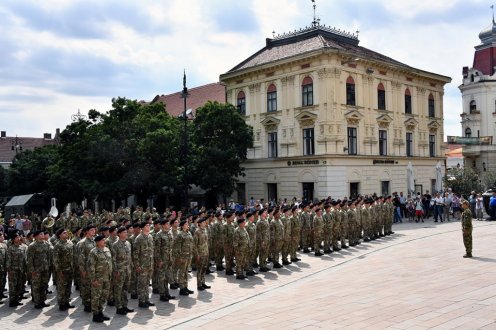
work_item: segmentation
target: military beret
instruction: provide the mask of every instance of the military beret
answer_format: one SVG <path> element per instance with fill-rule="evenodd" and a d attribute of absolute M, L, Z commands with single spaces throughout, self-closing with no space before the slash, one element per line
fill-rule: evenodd
<path fill-rule="evenodd" d="M 117 228 L 116 226 L 110 226 L 108 229 L 110 233 L 114 232 Z"/>
<path fill-rule="evenodd" d="M 238 218 L 237 221 L 238 224 L 240 224 L 246 221 L 245 220 L 244 218 Z"/>
<path fill-rule="evenodd" d="M 35 237 L 39 235 L 44 233 L 44 231 L 42 230 L 37 230 L 33 232 L 33 236 Z"/>
<path fill-rule="evenodd" d="M 266 210 L 263 208 L 258 211 L 258 215 L 262 215 Z"/>
<path fill-rule="evenodd" d="M 103 240 L 105 237 L 104 235 L 97 235 L 94 240 L 96 242 Z"/>
<path fill-rule="evenodd" d="M 181 228 L 188 222 L 186 220 L 182 220 L 179 225 Z"/>
<path fill-rule="evenodd" d="M 224 213 L 224 216 L 227 218 L 232 216 L 232 212 L 228 211 Z"/>
<path fill-rule="evenodd" d="M 17 237 L 21 237 L 20 231 L 19 230 L 15 230 L 13 231 L 12 231 L 10 235 L 10 239 L 13 240 Z"/>
<path fill-rule="evenodd" d="M 96 227 L 92 224 L 91 224 L 87 226 L 85 230 L 88 231 L 91 229 L 96 229 Z"/>
<path fill-rule="evenodd" d="M 99 228 L 99 232 L 107 231 L 110 229 L 106 226 L 102 226 Z"/>
<path fill-rule="evenodd" d="M 246 218 L 249 218 L 253 216 L 254 214 L 252 212 L 248 212 L 246 215 Z"/>
<path fill-rule="evenodd" d="M 142 225 L 139 223 L 135 223 L 131 226 L 134 228 L 142 228 L 140 226 Z"/>
<path fill-rule="evenodd" d="M 150 225 L 146 222 L 142 222 L 139 227 L 142 228 L 143 228 L 147 225 Z"/>
<path fill-rule="evenodd" d="M 170 220 L 169 223 L 171 225 L 173 225 L 176 220 L 175 218 L 174 218 Z"/>
<path fill-rule="evenodd" d="M 291 207 L 293 208 L 291 209 L 293 212 L 297 210 L 298 208 L 299 207 L 295 205 Z"/>
<path fill-rule="evenodd" d="M 30 237 L 33 236 L 34 232 L 32 231 L 30 231 L 26 236 L 26 237 Z M 1 230 L 0 233 L 0 235 L 3 235 L 4 234 Z"/>
<path fill-rule="evenodd" d="M 59 228 L 56 232 L 56 234 L 55 232 L 57 238 L 61 237 L 59 236 L 66 230 L 63 228 Z"/>
<path fill-rule="evenodd" d="M 199 219 L 198 222 L 199 224 L 206 221 L 208 219 L 204 217 L 203 217 Z"/>
<path fill-rule="evenodd" d="M 117 232 L 118 234 L 122 232 L 127 230 L 127 228 L 125 227 L 119 227 L 117 230 Z"/>
<path fill-rule="evenodd" d="M 222 215 L 223 214 L 219 211 L 218 210 L 215 214 L 216 217 L 218 217 Z"/>
<path fill-rule="evenodd" d="M 314 211 L 317 212 L 321 211 L 321 208 L 318 208 Z"/>

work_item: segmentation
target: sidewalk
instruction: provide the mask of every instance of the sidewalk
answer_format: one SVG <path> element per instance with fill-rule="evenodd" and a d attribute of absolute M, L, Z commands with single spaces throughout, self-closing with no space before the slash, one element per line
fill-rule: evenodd
<path fill-rule="evenodd" d="M 213 329 L 310 329 L 315 328 L 330 329 L 337 328 L 362 329 L 425 329 L 429 328 L 444 329 L 458 328 L 463 329 L 496 329 L 496 261 L 493 242 L 496 238 L 496 222 L 474 221 L 474 259 L 462 259 L 464 253 L 460 222 L 434 223 L 430 220 L 424 223 L 394 224 L 395 235 L 322 257 L 302 254 L 302 261 L 279 270 L 263 273 L 241 282 L 221 274 L 207 275 L 207 284 L 212 285 L 212 289 L 198 293 L 196 289 L 196 277 L 190 278 L 190 288 L 196 292 L 188 297 L 180 297 L 170 303 L 159 302 L 155 294 L 151 300 L 158 305 L 147 310 L 137 308 L 135 299 L 129 305 L 137 311 L 128 317 L 115 315 L 115 308 L 110 307 L 104 312 L 113 318 L 103 326 L 91 323 L 91 315 L 82 311 L 80 299 L 73 302 L 78 307 L 67 314 L 59 311 L 53 298 L 50 302 L 52 306 L 42 311 L 33 309 L 32 302 L 13 310 L 2 304 L 0 308 L 0 317 L 4 329 L 18 328 L 31 329 L 53 326 L 74 329 L 127 328 L 184 329 L 204 328 Z"/>

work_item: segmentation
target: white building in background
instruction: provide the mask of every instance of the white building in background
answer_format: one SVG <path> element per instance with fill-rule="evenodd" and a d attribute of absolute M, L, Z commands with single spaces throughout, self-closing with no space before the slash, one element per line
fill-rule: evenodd
<path fill-rule="evenodd" d="M 453 142 L 463 143 L 463 155 L 465 159 L 465 166 L 474 168 L 479 174 L 489 170 L 496 170 L 496 147 L 493 143 L 496 131 L 496 25 L 494 19 L 490 26 L 480 32 L 479 36 L 481 43 L 475 47 L 475 51 L 473 64 L 471 68 L 467 67 L 463 67 L 463 83 L 459 87 L 462 94 L 463 110 L 461 117 L 462 130 L 463 138 Z"/>
<path fill-rule="evenodd" d="M 444 86 L 451 78 L 411 67 L 386 56 L 360 46 L 358 36 L 317 24 L 310 27 L 269 39 L 263 48 L 220 77 L 227 90 L 227 101 L 237 106 L 254 130 L 254 147 L 248 151 L 248 161 L 244 164 L 246 176 L 240 178 L 237 198 L 241 201 L 251 197 L 267 200 L 298 197 L 310 200 L 332 196 L 338 198 L 360 194 L 388 195 L 395 191 L 407 191 L 407 164 L 411 161 L 414 168 L 416 190 L 422 192 L 434 189 L 436 174 L 435 165 L 445 160 L 443 141 L 443 102 Z"/>

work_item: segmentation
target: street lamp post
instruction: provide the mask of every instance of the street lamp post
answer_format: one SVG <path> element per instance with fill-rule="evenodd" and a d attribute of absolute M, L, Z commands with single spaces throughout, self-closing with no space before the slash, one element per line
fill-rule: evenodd
<path fill-rule="evenodd" d="M 183 117 L 184 121 L 183 142 L 183 146 L 182 151 L 183 155 L 182 159 L 183 163 L 183 168 L 184 172 L 183 173 L 184 203 L 187 212 L 188 206 L 188 187 L 187 178 L 188 170 L 187 172 L 188 166 L 188 152 L 187 119 L 188 121 L 187 112 L 187 99 L 189 95 L 188 90 L 186 86 L 186 75 L 184 70 L 183 81 L 183 89 L 180 97 L 184 99 L 184 108 Z"/>
<path fill-rule="evenodd" d="M 15 152 L 17 155 L 18 151 L 22 151 L 22 140 L 18 138 L 17 134 L 16 137 L 12 139 L 12 143 L 11 150 L 14 151 L 15 149 Z"/>

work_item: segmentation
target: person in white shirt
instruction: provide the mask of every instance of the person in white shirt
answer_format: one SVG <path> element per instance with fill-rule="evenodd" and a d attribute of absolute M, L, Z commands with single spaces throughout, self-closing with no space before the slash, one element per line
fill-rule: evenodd
<path fill-rule="evenodd" d="M 442 223 L 443 221 L 443 216 L 444 202 L 444 198 L 439 194 L 441 193 L 436 193 L 434 200 L 434 222 L 438 222 L 438 218 Z"/>
<path fill-rule="evenodd" d="M 478 194 L 477 194 L 475 207 L 476 209 L 476 217 L 479 221 L 483 220 L 483 199 L 480 193 Z"/>

